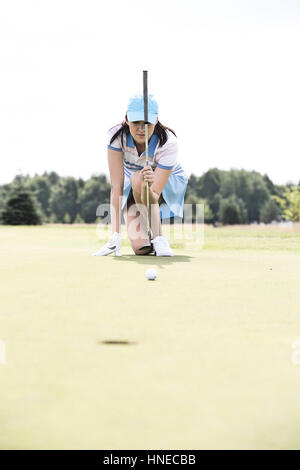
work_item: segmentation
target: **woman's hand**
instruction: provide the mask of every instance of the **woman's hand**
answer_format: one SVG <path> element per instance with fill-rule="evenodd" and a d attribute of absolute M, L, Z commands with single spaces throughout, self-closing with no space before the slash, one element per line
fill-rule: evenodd
<path fill-rule="evenodd" d="M 147 166 L 145 166 L 141 171 L 142 177 L 143 175 L 143 179 L 146 183 L 147 181 L 150 187 L 153 182 L 154 182 L 154 173 L 151 166 L 149 165 Z"/>

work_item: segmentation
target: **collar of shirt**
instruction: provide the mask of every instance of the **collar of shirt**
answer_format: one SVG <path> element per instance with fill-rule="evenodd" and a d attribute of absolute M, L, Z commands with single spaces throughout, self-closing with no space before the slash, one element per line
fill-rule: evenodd
<path fill-rule="evenodd" d="M 148 156 L 150 157 L 154 157 L 154 153 L 159 139 L 157 134 L 153 134 L 150 139 L 149 143 L 148 144 Z M 138 154 L 132 135 L 130 133 L 126 135 L 126 146 L 131 148 L 135 149 L 136 154 Z M 145 151 L 138 157 L 141 158 L 145 156 Z"/>

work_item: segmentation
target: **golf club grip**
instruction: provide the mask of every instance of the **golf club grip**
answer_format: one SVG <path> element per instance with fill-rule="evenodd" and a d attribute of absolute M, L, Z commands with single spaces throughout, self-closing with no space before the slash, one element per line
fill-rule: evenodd
<path fill-rule="evenodd" d="M 148 121 L 148 73 L 147 71 L 143 71 L 143 87 L 144 105 L 144 122 L 147 123 Z"/>

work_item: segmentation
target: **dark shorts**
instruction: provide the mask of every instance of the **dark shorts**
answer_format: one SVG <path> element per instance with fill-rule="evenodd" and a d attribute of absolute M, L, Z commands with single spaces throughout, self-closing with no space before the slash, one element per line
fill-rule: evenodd
<path fill-rule="evenodd" d="M 132 189 L 130 189 L 130 192 L 127 199 L 127 208 L 133 204 L 134 203 L 134 199 L 132 191 Z M 163 197 L 161 193 L 158 203 L 159 201 L 159 205 L 165 202 L 164 198 Z"/>

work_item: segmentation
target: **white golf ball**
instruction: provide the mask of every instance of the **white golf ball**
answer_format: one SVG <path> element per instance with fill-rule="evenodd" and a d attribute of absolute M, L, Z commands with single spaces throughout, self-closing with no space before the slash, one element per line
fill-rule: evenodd
<path fill-rule="evenodd" d="M 147 270 L 145 274 L 146 274 L 146 278 L 149 280 L 155 280 L 157 276 L 157 271 L 155 269 L 151 268 Z"/>

